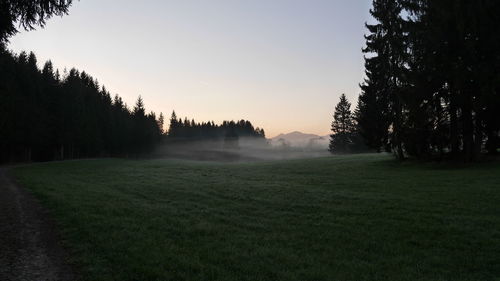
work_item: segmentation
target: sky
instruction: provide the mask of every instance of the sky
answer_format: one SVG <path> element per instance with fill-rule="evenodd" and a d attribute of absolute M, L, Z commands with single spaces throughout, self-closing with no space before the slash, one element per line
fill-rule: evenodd
<path fill-rule="evenodd" d="M 198 121 L 250 120 L 254 125 L 265 129 L 267 137 L 294 131 L 324 135 L 329 134 L 334 108 L 341 94 L 345 93 L 353 105 L 354 110 L 364 73 L 362 48 L 364 44 L 365 22 L 370 20 L 369 12 L 371 0 L 147 0 L 141 1 L 81 0 L 73 3 L 67 16 L 51 18 L 44 28 L 29 32 L 23 31 L 11 38 L 9 48 L 15 52 L 33 51 L 37 56 L 40 66 L 49 58 L 59 70 L 75 67 L 92 75 L 113 94 L 119 94 L 131 108 L 140 94 L 143 98 L 146 108 L 169 118 L 173 109 L 179 117 L 193 118 Z"/>

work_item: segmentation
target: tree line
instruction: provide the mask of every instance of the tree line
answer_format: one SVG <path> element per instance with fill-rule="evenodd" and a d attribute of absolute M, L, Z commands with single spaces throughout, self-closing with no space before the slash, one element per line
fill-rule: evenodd
<path fill-rule="evenodd" d="M 356 130 L 370 147 L 378 151 L 391 151 L 400 159 L 410 156 L 422 159 L 443 158 L 461 159 L 467 162 L 476 160 L 481 152 L 497 153 L 499 146 L 500 116 L 500 55 L 500 33 L 496 31 L 500 25 L 500 1 L 492 0 L 469 1 L 465 0 L 374 0 L 370 12 L 376 22 L 366 25 L 368 32 L 366 36 L 365 59 L 366 79 L 361 85 L 361 92 L 355 112 Z"/>
<path fill-rule="evenodd" d="M 0 47 L 0 162 L 61 160 L 88 157 L 101 157 L 105 156 L 126 157 L 143 155 L 152 152 L 165 136 L 172 139 L 184 141 L 206 139 L 233 140 L 243 137 L 252 137 L 265 139 L 264 129 L 255 128 L 249 120 L 225 121 L 218 125 L 213 122 L 196 122 L 192 120 L 177 118 L 173 111 L 167 133 L 163 130 L 165 121 L 162 113 L 158 116 L 153 112 L 147 113 L 143 101 L 140 95 L 132 108 L 128 107 L 119 95 L 112 96 L 98 81 L 85 72 L 74 68 L 61 74 L 53 66 L 52 62 L 48 61 L 39 69 L 35 53 L 21 52 L 18 56 Z"/>
<path fill-rule="evenodd" d="M 98 81 L 85 72 L 74 69 L 62 74 L 48 61 L 39 70 L 35 54 L 23 52 L 17 56 L 6 49 L 9 38 L 17 33 L 19 28 L 31 30 L 38 26 L 43 27 L 48 19 L 55 15 L 60 16 L 67 14 L 72 0 L 49 0 L 31 1 L 5 0 L 0 3 L 0 162 L 61 160 L 87 157 L 140 155 L 151 152 L 166 134 L 173 139 L 215 138 L 236 139 L 240 136 L 248 136 L 265 138 L 264 129 L 254 128 L 249 121 L 225 121 L 219 126 L 213 122 L 197 123 L 193 120 L 179 120 L 173 115 L 168 133 L 163 131 L 164 125 L 164 118 L 162 114 L 157 117 L 154 112 L 147 113 L 140 95 L 133 108 L 129 108 L 118 95 L 112 97 L 105 87 L 99 85 Z"/>
<path fill-rule="evenodd" d="M 111 97 L 110 93 L 86 72 L 73 69 L 61 75 L 58 70 L 54 70 L 52 63 L 48 61 L 39 70 L 36 57 L 33 53 L 22 53 L 15 55 L 2 48 L 0 52 L 0 161 L 38 161 L 70 159 L 84 157 L 115 156 L 137 155 L 151 151 L 162 135 L 161 118 L 157 118 L 153 111 L 147 114 L 140 96 L 131 110 L 118 95 Z"/>
<path fill-rule="evenodd" d="M 254 127 L 251 122 L 246 120 L 234 121 L 224 121 L 220 124 L 216 124 L 212 121 L 199 123 L 193 120 L 178 118 L 174 110 L 170 119 L 170 123 L 168 131 L 168 137 L 172 139 L 198 139 L 196 140 L 205 139 L 212 139 L 235 138 L 244 137 L 265 138 L 265 134 L 264 129 Z"/>

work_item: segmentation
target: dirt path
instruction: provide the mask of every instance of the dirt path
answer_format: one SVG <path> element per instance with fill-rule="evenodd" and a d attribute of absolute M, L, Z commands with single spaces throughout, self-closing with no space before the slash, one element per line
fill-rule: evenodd
<path fill-rule="evenodd" d="M 5 169 L 0 168 L 0 280 L 4 281 L 27 280 L 74 280 L 75 278 L 70 267 L 65 264 L 66 256 L 63 250 L 58 243 L 57 236 L 54 230 L 53 224 L 49 219 L 45 210 L 33 196 L 15 184 L 13 180 L 9 178 Z"/>

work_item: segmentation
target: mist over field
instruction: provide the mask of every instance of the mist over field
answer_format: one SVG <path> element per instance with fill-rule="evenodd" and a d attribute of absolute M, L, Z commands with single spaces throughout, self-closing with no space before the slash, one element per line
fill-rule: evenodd
<path fill-rule="evenodd" d="M 195 140 L 186 142 L 182 140 L 169 142 L 159 147 L 155 153 L 156 157 L 163 158 L 171 158 L 205 161 L 236 162 L 264 161 L 324 157 L 330 155 L 326 146 L 314 145 L 293 145 L 268 139 L 244 138 L 240 138 L 233 141 L 219 140 Z"/>
<path fill-rule="evenodd" d="M 500 34 L 500 0 L 374 0 L 270 1 L 266 0 L 196 1 L 0 0 L 0 281 L 50 280 L 67 281 L 79 280 L 290 281 L 452 280 L 500 280 Z"/>
<path fill-rule="evenodd" d="M 499 273 L 498 256 L 500 249 L 499 191 L 499 162 L 481 163 L 474 167 L 456 169 L 437 163 L 408 162 L 401 166 L 387 154 L 360 154 L 284 161 L 223 163 L 164 159 L 107 159 L 66 161 L 20 166 L 14 170 L 16 179 L 44 201 L 62 227 L 61 231 L 82 271 L 83 280 L 209 280 L 214 281 L 259 280 L 265 281 L 340 280 L 352 281 L 367 280 L 495 280 Z M 0 203 L 16 202 L 1 198 Z M 221 150 L 208 150 L 219 155 Z M 268 158 L 280 155 L 270 153 Z"/>

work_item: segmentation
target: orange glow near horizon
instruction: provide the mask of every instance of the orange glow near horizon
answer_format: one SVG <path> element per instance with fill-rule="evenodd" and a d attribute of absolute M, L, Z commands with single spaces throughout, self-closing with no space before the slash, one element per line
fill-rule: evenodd
<path fill-rule="evenodd" d="M 247 1 L 153 1 L 149 2 L 123 1 L 118 5 L 109 1 L 88 0 L 74 2 L 67 16 L 52 18 L 44 29 L 21 33 L 13 37 L 9 46 L 14 52 L 34 51 L 41 64 L 50 58 L 58 69 L 75 67 L 92 75 L 113 94 L 119 94 L 128 105 L 132 106 L 139 95 L 143 97 L 147 109 L 164 115 L 167 120 L 174 109 L 181 118 L 187 117 L 198 121 L 249 120 L 254 126 L 264 128 L 267 137 L 294 131 L 324 135 L 329 134 L 333 110 L 341 93 L 346 93 L 354 107 L 364 73 L 362 49 L 364 42 L 364 23 L 369 20 L 370 0 L 354 1 L 347 0 Z"/>

